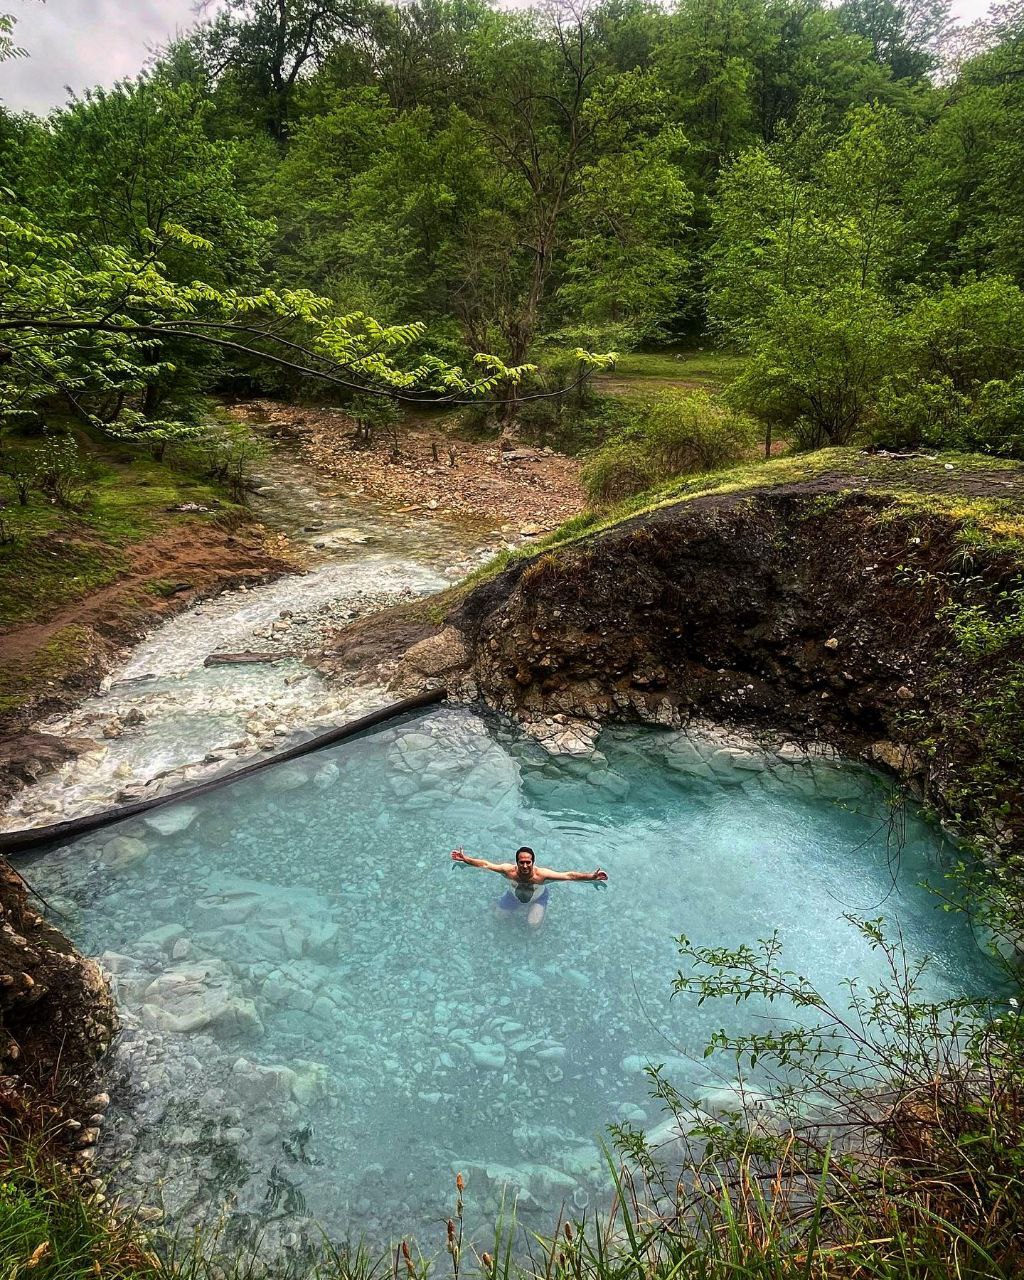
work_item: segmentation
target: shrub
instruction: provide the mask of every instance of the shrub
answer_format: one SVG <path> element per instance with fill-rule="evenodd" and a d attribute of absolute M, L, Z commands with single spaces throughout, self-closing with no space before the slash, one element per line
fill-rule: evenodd
<path fill-rule="evenodd" d="M 1019 335 L 1024 325 L 1024 291 L 1005 278 L 993 277 L 945 288 L 940 294 L 921 297 L 899 322 L 892 369 L 883 382 L 879 393 L 874 434 L 878 443 L 973 450 L 1005 456 L 1024 457 L 1024 380 Z"/>
<path fill-rule="evenodd" d="M 756 433 L 754 422 L 703 392 L 682 393 L 674 392 L 652 401 L 619 404 L 624 422 L 592 456 L 584 468 L 583 479 L 590 500 L 600 503 L 614 502 L 633 495 L 676 476 L 718 469 L 742 458 L 754 444 Z"/>
<path fill-rule="evenodd" d="M 893 367 L 894 314 L 888 301 L 872 291 L 838 288 L 830 294 L 780 298 L 769 307 L 751 344 L 752 358 L 745 372 L 729 386 L 725 394 L 729 403 L 767 423 L 789 429 L 803 448 L 849 444 L 864 426 L 873 409 L 883 380 Z"/>
<path fill-rule="evenodd" d="M 618 440 L 609 443 L 596 453 L 583 469 L 583 480 L 588 496 L 592 501 L 605 504 L 614 503 L 652 487 L 658 482 L 659 474 L 652 459 L 644 454 L 633 441 Z"/>

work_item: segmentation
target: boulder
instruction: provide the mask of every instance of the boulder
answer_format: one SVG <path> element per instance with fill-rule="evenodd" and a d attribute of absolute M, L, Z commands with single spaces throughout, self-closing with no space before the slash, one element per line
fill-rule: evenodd
<path fill-rule="evenodd" d="M 659 1159 L 679 1160 L 685 1158 L 689 1150 L 690 1136 L 694 1131 L 712 1122 L 712 1117 L 700 1109 L 686 1109 L 670 1116 L 649 1130 L 645 1136 L 647 1144 Z"/>
<path fill-rule="evenodd" d="M 454 627 L 448 626 L 438 633 L 411 646 L 401 658 L 401 667 L 410 673 L 421 676 L 439 678 L 445 675 L 468 667 L 471 660 L 471 653 L 464 635 Z"/>
<path fill-rule="evenodd" d="M 303 1106 L 308 1106 L 323 1097 L 327 1091 L 328 1072 L 325 1065 L 296 1059 L 293 1065 L 293 1080 L 291 1090 L 293 1100 Z"/>
<path fill-rule="evenodd" d="M 310 774 L 300 767 L 292 765 L 275 768 L 268 771 L 265 775 L 265 786 L 269 791 L 282 792 L 294 790 L 306 785 L 311 779 Z"/>

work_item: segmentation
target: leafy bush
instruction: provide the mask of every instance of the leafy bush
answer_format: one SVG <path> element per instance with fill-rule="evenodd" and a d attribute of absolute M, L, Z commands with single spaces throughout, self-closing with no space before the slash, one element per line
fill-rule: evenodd
<path fill-rule="evenodd" d="M 588 495 L 592 501 L 608 504 L 619 501 L 654 486 L 660 477 L 652 458 L 644 453 L 634 440 L 616 440 L 607 444 L 588 462 L 583 471 L 583 479 Z"/>
<path fill-rule="evenodd" d="M 1019 335 L 1024 329 L 1024 291 L 1004 277 L 989 277 L 923 297 L 900 319 L 898 339 L 893 348 L 892 371 L 885 377 L 878 395 L 875 435 L 879 443 L 974 450 L 1005 456 L 1024 457 L 1024 378 Z"/>
<path fill-rule="evenodd" d="M 725 395 L 729 403 L 763 421 L 790 430 L 803 448 L 848 444 L 864 426 L 874 406 L 880 386 L 893 366 L 895 317 L 890 303 L 872 291 L 838 288 L 828 294 L 781 298 L 769 307 L 751 344 L 752 358 L 744 373 L 729 386 Z"/>
<path fill-rule="evenodd" d="M 624 423 L 590 459 L 583 470 L 583 480 L 592 502 L 608 503 L 623 499 L 676 476 L 721 468 L 743 457 L 755 442 L 755 426 L 749 418 L 732 410 L 704 392 L 674 393 L 646 402 L 618 402 Z"/>

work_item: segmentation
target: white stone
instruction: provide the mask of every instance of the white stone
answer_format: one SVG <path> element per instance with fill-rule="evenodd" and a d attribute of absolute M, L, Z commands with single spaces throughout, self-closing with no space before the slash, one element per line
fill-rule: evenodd
<path fill-rule="evenodd" d="M 702 1110 L 713 1116 L 720 1116 L 729 1113 L 745 1113 L 749 1115 L 770 1110 L 772 1106 L 771 1099 L 762 1092 L 736 1084 L 723 1086 L 707 1090 L 697 1096 L 696 1100 Z"/>
<path fill-rule="evenodd" d="M 162 835 L 170 835 L 184 831 L 192 824 L 199 811 L 193 806 L 181 804 L 173 804 L 146 815 L 143 820 L 146 826 Z"/>
<path fill-rule="evenodd" d="M 646 1132 L 646 1144 L 662 1158 L 683 1158 L 689 1148 L 689 1138 L 693 1131 L 711 1122 L 711 1116 L 703 1111 L 696 1109 L 687 1109 L 674 1114 Z"/>

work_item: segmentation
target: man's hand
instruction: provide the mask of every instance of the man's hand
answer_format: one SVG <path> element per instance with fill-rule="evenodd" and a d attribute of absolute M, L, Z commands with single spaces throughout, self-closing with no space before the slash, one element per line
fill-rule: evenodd
<path fill-rule="evenodd" d="M 466 858 L 463 849 L 459 848 L 451 852 L 451 858 L 453 862 L 466 862 Z"/>
<path fill-rule="evenodd" d="M 608 877 L 607 873 L 599 868 L 594 872 L 593 879 L 596 881 L 607 881 Z"/>

